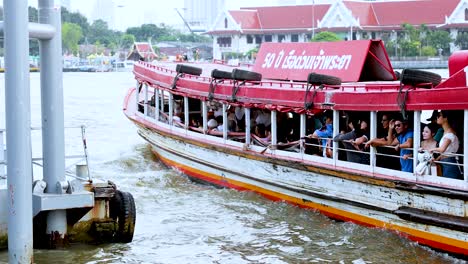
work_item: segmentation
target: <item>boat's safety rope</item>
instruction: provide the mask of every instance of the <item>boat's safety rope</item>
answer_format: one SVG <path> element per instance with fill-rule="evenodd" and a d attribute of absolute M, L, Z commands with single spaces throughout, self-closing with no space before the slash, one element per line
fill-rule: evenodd
<path fill-rule="evenodd" d="M 240 87 L 241 86 L 245 85 L 246 81 L 245 80 L 241 82 L 240 83 L 235 80 L 234 83 L 232 90 L 232 96 L 231 98 L 232 102 L 236 102 L 237 101 L 237 97 L 236 96 L 238 91 Z"/>
<path fill-rule="evenodd" d="M 304 109 L 308 110 L 312 108 L 313 108 L 315 98 L 318 90 L 323 90 L 324 86 L 322 85 L 315 87 L 316 86 L 309 83 L 307 86 L 306 91 L 304 98 Z M 311 97 L 310 94 L 312 88 L 314 88 L 314 92 Z M 307 99 L 310 97 L 310 100 Z"/>
<path fill-rule="evenodd" d="M 177 82 L 179 79 L 179 78 L 184 76 L 184 74 L 182 73 L 178 73 L 174 78 L 173 82 L 171 86 L 171 89 L 175 89 L 177 86 Z"/>
<path fill-rule="evenodd" d="M 208 96 L 208 100 L 211 101 L 214 99 L 214 92 L 217 86 L 217 84 L 218 84 L 224 81 L 223 79 L 215 79 L 213 78 L 210 83 L 209 91 Z"/>
<path fill-rule="evenodd" d="M 401 114 L 403 119 L 407 121 L 408 117 L 406 113 L 406 103 L 408 96 L 409 91 L 415 89 L 414 87 L 410 87 L 404 91 L 403 90 L 405 85 L 404 84 L 401 80 L 403 80 L 403 78 L 404 70 L 401 74 L 400 81 L 400 86 L 399 91 L 397 97 L 397 103 L 400 109 Z"/>

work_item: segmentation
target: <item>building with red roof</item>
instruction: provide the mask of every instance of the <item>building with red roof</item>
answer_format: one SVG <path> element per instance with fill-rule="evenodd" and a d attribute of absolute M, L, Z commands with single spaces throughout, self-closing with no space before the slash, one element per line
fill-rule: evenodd
<path fill-rule="evenodd" d="M 244 53 L 257 47 L 263 42 L 300 42 L 309 41 L 317 32 L 328 31 L 336 33 L 344 40 L 375 39 L 387 39 L 392 40 L 396 39 L 402 29 L 402 24 L 407 23 L 417 27 L 423 24 L 432 29 L 445 30 L 449 32 L 451 37 L 455 39 L 458 33 L 468 31 L 468 0 L 403 0 L 399 1 L 337 1 L 331 4 L 321 4 L 289 6 L 256 7 L 242 8 L 238 10 L 224 11 L 219 14 L 210 31 L 205 33 L 214 37 L 213 55 L 215 59 L 224 59 L 222 54 L 231 53 Z M 453 52 L 457 47 L 452 43 L 450 48 Z"/>
<path fill-rule="evenodd" d="M 150 42 L 135 42 L 132 49 L 129 53 L 127 57 L 127 60 L 132 60 L 137 61 L 141 60 L 146 61 L 152 61 L 158 58 L 157 54 L 154 51 Z"/>

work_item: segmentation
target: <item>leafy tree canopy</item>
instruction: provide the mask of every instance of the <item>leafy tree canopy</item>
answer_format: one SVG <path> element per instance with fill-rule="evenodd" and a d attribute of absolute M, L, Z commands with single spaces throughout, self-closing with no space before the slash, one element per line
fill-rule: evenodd
<path fill-rule="evenodd" d="M 332 32 L 324 31 L 315 35 L 311 40 L 311 42 L 329 42 L 338 41 L 342 40 L 339 36 Z"/>

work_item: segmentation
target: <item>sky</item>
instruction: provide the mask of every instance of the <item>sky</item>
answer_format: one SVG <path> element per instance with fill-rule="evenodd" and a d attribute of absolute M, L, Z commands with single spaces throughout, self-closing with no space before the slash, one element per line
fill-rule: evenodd
<path fill-rule="evenodd" d="M 124 30 L 129 27 L 134 26 L 139 26 L 144 23 L 147 23 L 148 13 L 151 17 L 152 23 L 158 24 L 162 23 L 177 27 L 183 27 L 183 22 L 174 9 L 177 8 L 182 12 L 184 5 L 184 0 L 113 0 L 119 7 L 115 10 L 116 16 L 114 20 L 115 28 L 119 30 Z M 298 3 L 299 4 L 311 3 L 312 1 L 319 2 L 332 0 L 226 0 L 226 9 L 230 10 L 239 9 L 240 7 L 267 6 Z M 70 2 L 72 11 L 77 11 L 89 18 L 92 16 L 94 5 L 96 0 L 69 0 Z M 37 7 L 38 0 L 28 0 L 30 5 Z M 55 4 L 60 4 L 61 0 L 54 0 Z M 92 23 L 91 19 L 89 22 Z"/>
<path fill-rule="evenodd" d="M 184 7 L 184 0 L 115 0 L 121 7 L 115 12 L 123 16 L 121 19 L 130 23 L 138 23 L 135 21 L 141 20 L 144 12 L 149 10 L 153 13 L 156 24 L 163 23 L 170 25 L 182 24 L 183 22 L 174 9 Z M 241 7 L 254 6 L 261 6 L 270 5 L 276 1 L 260 0 L 226 0 L 226 6 L 227 10 L 238 9 Z M 71 5 L 72 9 L 78 9 L 82 13 L 88 17 L 91 14 L 95 0 L 71 0 Z M 122 24 L 120 20 L 120 24 Z"/>

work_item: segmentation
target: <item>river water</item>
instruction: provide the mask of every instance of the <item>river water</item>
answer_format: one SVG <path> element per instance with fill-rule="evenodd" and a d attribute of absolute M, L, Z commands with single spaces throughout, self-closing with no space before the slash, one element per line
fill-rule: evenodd
<path fill-rule="evenodd" d="M 136 83 L 129 72 L 116 73 L 64 73 L 65 127 L 73 127 L 83 124 L 87 126 L 88 147 L 92 177 L 96 179 L 111 180 L 122 190 L 131 192 L 135 197 L 137 212 L 137 221 L 133 243 L 126 244 L 88 245 L 75 245 L 63 250 L 34 250 L 34 263 L 249 263 L 464 263 L 445 254 L 436 252 L 385 230 L 363 227 L 353 224 L 331 220 L 313 211 L 304 210 L 288 204 L 270 201 L 253 193 L 214 188 L 190 182 L 184 175 L 166 168 L 151 153 L 148 146 L 136 133 L 136 127 L 122 114 L 122 102 L 128 88 Z M 40 107 L 39 74 L 33 73 L 31 77 L 32 126 L 40 126 Z M 69 142 L 74 136 L 66 139 L 66 148 L 74 151 L 80 149 L 79 141 Z M 0 251 L 0 263 L 8 262 L 8 252 Z M 4 76 L 0 75 L 2 91 L 4 93 Z M 4 123 L 3 114 L 0 119 Z"/>

